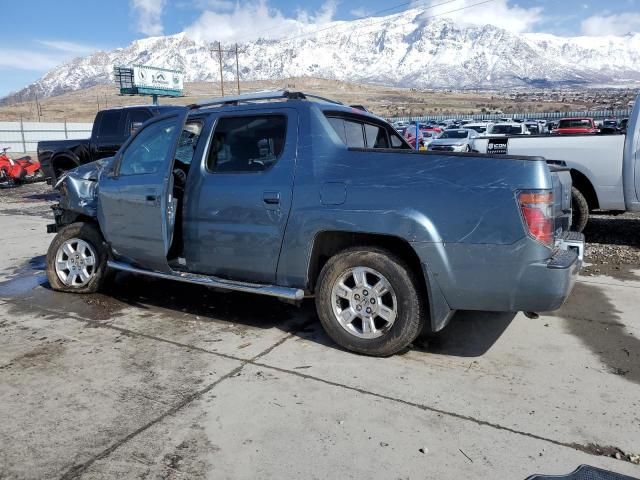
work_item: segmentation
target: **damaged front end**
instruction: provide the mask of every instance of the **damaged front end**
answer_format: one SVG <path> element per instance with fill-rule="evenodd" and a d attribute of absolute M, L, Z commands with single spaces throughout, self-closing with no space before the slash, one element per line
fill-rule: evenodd
<path fill-rule="evenodd" d="M 59 191 L 60 197 L 59 203 L 52 206 L 56 223 L 47 225 L 47 233 L 55 233 L 62 227 L 78 221 L 85 221 L 97 217 L 98 188 L 99 178 L 103 171 L 108 170 L 113 161 L 113 156 L 86 164 L 69 171 L 62 175 L 52 188 Z"/>

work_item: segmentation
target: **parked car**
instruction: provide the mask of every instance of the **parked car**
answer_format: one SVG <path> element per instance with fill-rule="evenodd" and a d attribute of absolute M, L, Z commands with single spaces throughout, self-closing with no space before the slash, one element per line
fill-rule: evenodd
<path fill-rule="evenodd" d="M 428 146 L 428 150 L 435 151 L 471 152 L 473 148 L 473 141 L 478 135 L 477 131 L 470 129 L 447 129 L 442 132 L 438 138 L 433 140 Z"/>
<path fill-rule="evenodd" d="M 620 129 L 621 133 L 626 134 L 627 132 L 627 128 L 629 119 L 627 118 L 623 118 L 620 122 Z"/>
<path fill-rule="evenodd" d="M 541 127 L 540 123 L 536 121 L 525 121 L 523 122 L 529 132 L 533 135 L 537 135 L 542 134 Z"/>
<path fill-rule="evenodd" d="M 559 135 L 568 134 L 594 134 L 598 132 L 598 129 L 593 118 L 563 118 L 558 123 L 557 127 L 551 133 Z"/>
<path fill-rule="evenodd" d="M 328 335 L 344 349 L 383 357 L 405 349 L 421 331 L 441 331 L 457 309 L 492 311 L 545 311 L 557 309 L 569 295 L 582 263 L 583 236 L 568 233 L 571 183 L 567 172 L 536 158 L 512 157 L 507 161 L 497 156 L 413 151 L 389 124 L 375 116 L 331 101 L 310 101 L 305 93 L 281 91 L 216 99 L 156 117 L 145 124 L 112 157 L 77 168 L 59 181 L 60 203 L 54 209 L 56 223 L 47 228 L 56 234 L 47 253 L 47 276 L 53 289 L 68 292 L 95 292 L 105 284 L 108 269 L 219 288 L 273 296 L 295 303 L 314 295 L 319 318 Z M 186 144 L 191 155 L 173 156 Z"/>
<path fill-rule="evenodd" d="M 609 128 L 615 130 L 619 130 L 619 123 L 617 119 L 613 119 L 609 118 L 611 119 L 604 119 L 602 123 L 602 127 L 607 128 Z"/>
<path fill-rule="evenodd" d="M 472 122 L 474 123 L 469 123 L 463 126 L 465 127 L 463 128 L 475 130 L 477 133 L 481 134 L 485 134 L 489 128 L 494 124 L 490 122 Z"/>
<path fill-rule="evenodd" d="M 556 135 L 541 137 L 513 137 L 507 139 L 505 153 L 512 155 L 528 155 L 544 157 L 554 163 L 561 163 L 570 169 L 573 183 L 573 213 L 572 228 L 580 232 L 587 225 L 590 211 L 601 210 L 618 212 L 627 211 L 640 211 L 640 156 L 638 146 L 640 139 L 640 102 L 636 102 L 628 123 L 627 135 L 599 135 L 587 134 L 571 136 Z M 474 144 L 475 148 L 483 153 L 488 151 L 488 140 L 478 139 Z"/>
<path fill-rule="evenodd" d="M 521 135 L 530 135 L 529 131 L 524 123 L 519 123 L 511 122 L 509 123 L 497 123 L 491 126 L 487 131 L 487 135 L 494 136 Z"/>
<path fill-rule="evenodd" d="M 62 173 L 79 166 L 99 159 L 113 156 L 130 135 L 146 121 L 155 116 L 169 112 L 184 107 L 168 106 L 147 105 L 106 109 L 98 112 L 94 121 L 91 137 L 86 139 L 40 141 L 37 146 L 38 159 L 46 178 L 55 183 Z"/>

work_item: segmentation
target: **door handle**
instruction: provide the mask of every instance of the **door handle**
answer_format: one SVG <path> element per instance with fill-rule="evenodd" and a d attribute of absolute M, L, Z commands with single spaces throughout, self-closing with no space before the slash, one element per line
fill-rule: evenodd
<path fill-rule="evenodd" d="M 263 196 L 263 200 L 265 204 L 270 205 L 276 205 L 280 203 L 280 192 L 264 192 Z"/>

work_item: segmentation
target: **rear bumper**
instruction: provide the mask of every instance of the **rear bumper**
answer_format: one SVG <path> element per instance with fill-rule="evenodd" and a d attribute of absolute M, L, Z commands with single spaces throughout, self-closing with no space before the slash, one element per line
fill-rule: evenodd
<path fill-rule="evenodd" d="M 528 237 L 512 245 L 449 244 L 419 243 L 412 244 L 425 267 L 431 272 L 430 282 L 435 282 L 438 289 L 451 310 L 506 311 L 535 311 L 539 312 L 556 310 L 565 302 L 571 292 L 581 268 L 584 249 L 584 235 L 571 233 L 561 239 L 550 257 L 548 249 Z"/>
<path fill-rule="evenodd" d="M 561 242 L 550 258 L 545 262 L 530 264 L 518 285 L 518 292 L 514 296 L 514 304 L 518 306 L 517 311 L 551 311 L 559 309 L 569 296 L 574 286 L 583 263 L 584 247 L 584 235 L 576 232 L 568 232 L 569 234 Z"/>

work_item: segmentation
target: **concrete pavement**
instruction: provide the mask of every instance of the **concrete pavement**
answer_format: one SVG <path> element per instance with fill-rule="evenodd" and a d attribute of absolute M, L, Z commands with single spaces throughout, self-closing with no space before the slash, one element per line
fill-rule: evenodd
<path fill-rule="evenodd" d="M 640 453 L 640 318 L 638 311 L 640 276 L 633 273 L 620 278 L 596 276 L 581 278 L 569 302 L 560 311 L 533 320 L 522 315 L 461 312 L 444 332 L 434 340 L 388 359 L 374 359 L 341 351 L 323 334 L 310 301 L 299 308 L 272 299 L 238 294 L 221 294 L 197 287 L 120 274 L 108 292 L 94 295 L 68 295 L 50 291 L 43 273 L 43 256 L 52 237 L 43 232 L 47 221 L 46 198 L 37 197 L 23 214 L 15 203 L 0 205 L 0 240 L 9 253 L 0 258 L 0 468 L 0 478 L 439 478 L 524 478 L 533 473 L 565 474 L 584 462 L 640 478 L 640 466 L 596 454 L 590 444 L 617 448 L 626 453 Z"/>

